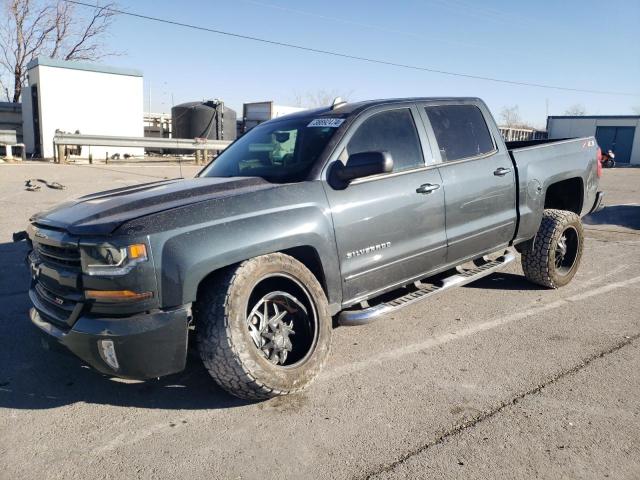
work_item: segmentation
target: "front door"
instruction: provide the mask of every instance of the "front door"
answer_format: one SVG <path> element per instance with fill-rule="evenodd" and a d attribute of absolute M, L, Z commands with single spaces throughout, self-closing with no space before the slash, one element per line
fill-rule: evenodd
<path fill-rule="evenodd" d="M 433 130 L 441 157 L 440 172 L 446 193 L 446 227 L 448 243 L 447 263 L 453 263 L 506 246 L 513 237 L 516 226 L 516 185 L 514 168 L 508 152 L 493 139 L 483 112 L 476 104 L 459 104 L 429 105 L 424 107 L 425 119 Z"/>
<path fill-rule="evenodd" d="M 343 296 L 345 305 L 376 294 L 390 285 L 401 284 L 443 263 L 446 252 L 446 238 L 444 220 L 444 192 L 438 169 L 426 167 L 423 152 L 427 136 L 416 128 L 417 110 L 413 107 L 397 107 L 371 113 L 358 120 L 338 149 L 341 161 L 345 161 L 350 154 L 369 151 L 388 151 L 393 158 L 394 167 L 391 173 L 355 180 L 345 190 L 335 190 L 326 185 L 328 199 L 333 219 L 343 281 Z"/>

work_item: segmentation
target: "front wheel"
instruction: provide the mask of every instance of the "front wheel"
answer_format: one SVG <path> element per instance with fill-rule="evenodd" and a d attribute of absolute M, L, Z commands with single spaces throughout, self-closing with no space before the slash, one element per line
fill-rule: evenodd
<path fill-rule="evenodd" d="M 219 385 L 235 396 L 248 399 L 264 399 L 296 392 L 306 388 L 317 376 L 329 355 L 332 324 L 325 294 L 316 277 L 301 263 L 287 255 L 276 253 L 250 259 L 224 271 L 202 287 L 196 306 L 196 324 L 199 352 L 206 368 Z"/>
<path fill-rule="evenodd" d="M 584 235 L 583 227 L 579 216 L 573 212 L 554 209 L 546 209 L 543 213 L 542 221 L 531 248 L 522 252 L 522 268 L 527 279 L 536 284 L 551 288 L 557 288 L 568 284 L 576 274 L 583 253 Z"/>

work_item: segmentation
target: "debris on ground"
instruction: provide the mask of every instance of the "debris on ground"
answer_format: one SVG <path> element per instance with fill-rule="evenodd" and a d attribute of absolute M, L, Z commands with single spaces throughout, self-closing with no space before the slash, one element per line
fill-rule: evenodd
<path fill-rule="evenodd" d="M 28 191 L 36 191 L 40 190 L 41 186 L 37 184 L 38 182 L 44 184 L 49 188 L 53 189 L 62 190 L 66 188 L 66 187 L 58 182 L 49 182 L 43 179 L 29 179 L 25 181 L 25 189 Z"/>

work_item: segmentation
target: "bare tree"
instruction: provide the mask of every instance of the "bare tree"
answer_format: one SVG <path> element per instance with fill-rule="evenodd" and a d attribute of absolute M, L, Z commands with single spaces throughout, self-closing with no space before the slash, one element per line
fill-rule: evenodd
<path fill-rule="evenodd" d="M 583 104 L 574 104 L 565 110 L 564 114 L 570 116 L 583 116 L 586 114 L 586 110 Z"/>
<path fill-rule="evenodd" d="M 295 106 L 310 108 L 329 106 L 336 97 L 340 97 L 346 101 L 353 93 L 353 91 L 346 92 L 335 89 L 329 90 L 320 89 L 314 92 L 309 91 L 304 94 L 298 92 L 294 92 L 292 101 Z"/>
<path fill-rule="evenodd" d="M 0 24 L 0 82 L 7 100 L 18 102 L 25 82 L 28 62 L 39 55 L 66 60 L 77 60 L 94 61 L 116 53 L 107 51 L 103 42 L 106 34 L 113 21 L 115 13 L 111 10 L 116 4 L 110 3 L 98 6 L 85 17 L 76 13 L 73 5 L 63 0 L 0 0 L 3 4 L 4 19 Z M 12 84 L 12 93 L 6 84 Z"/>
<path fill-rule="evenodd" d="M 510 107 L 505 106 L 501 109 L 500 115 L 503 125 L 509 127 L 515 127 L 522 126 L 523 123 L 520 114 L 518 104 Z"/>
<path fill-rule="evenodd" d="M 2 77 L 0 74 L 0 96 L 3 96 L 7 98 L 5 99 L 9 99 L 9 93 L 8 89 L 4 83 L 2 79 Z"/>

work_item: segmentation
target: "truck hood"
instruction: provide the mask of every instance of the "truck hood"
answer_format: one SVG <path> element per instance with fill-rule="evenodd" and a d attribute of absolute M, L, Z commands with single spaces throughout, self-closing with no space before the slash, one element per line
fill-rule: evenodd
<path fill-rule="evenodd" d="M 84 235 L 105 235 L 113 232 L 126 221 L 178 207 L 219 198 L 234 196 L 276 187 L 276 186 L 258 177 L 208 178 L 204 177 L 191 179 L 177 179 L 148 183 L 101 192 L 81 197 L 75 200 L 61 204 L 50 210 L 35 215 L 29 220 L 41 226 L 64 229 L 73 234 Z"/>

